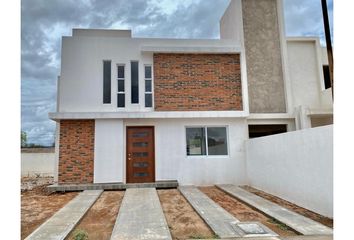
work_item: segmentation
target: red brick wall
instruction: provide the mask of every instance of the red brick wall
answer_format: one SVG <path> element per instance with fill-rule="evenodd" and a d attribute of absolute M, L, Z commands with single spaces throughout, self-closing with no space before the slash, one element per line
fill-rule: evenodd
<path fill-rule="evenodd" d="M 94 120 L 61 120 L 60 123 L 59 158 L 59 166 L 58 173 L 59 171 L 58 182 L 61 183 L 93 183 L 94 152 Z"/>
<path fill-rule="evenodd" d="M 217 111 L 242 110 L 242 96 L 241 85 L 240 58 L 239 54 L 154 54 L 154 99 L 155 111 Z"/>

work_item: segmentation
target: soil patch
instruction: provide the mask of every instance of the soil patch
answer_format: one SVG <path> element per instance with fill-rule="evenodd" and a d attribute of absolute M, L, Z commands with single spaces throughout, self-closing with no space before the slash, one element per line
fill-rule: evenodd
<path fill-rule="evenodd" d="M 218 204 L 231 214 L 241 221 L 256 221 L 260 222 L 269 228 L 273 231 L 281 236 L 294 236 L 298 234 L 289 228 L 285 225 L 253 209 L 252 208 L 215 187 L 198 187 L 203 192 L 215 202 Z"/>
<path fill-rule="evenodd" d="M 169 189 L 167 190 L 157 190 L 159 197 L 163 210 L 165 216 L 173 239 L 180 240 L 180 239 L 197 238 L 214 238 L 214 233 L 199 216 L 192 207 L 177 189 Z"/>
<path fill-rule="evenodd" d="M 104 191 L 97 201 L 95 203 L 89 210 L 80 222 L 75 228 L 72 232 L 67 239 L 74 239 L 75 232 L 79 230 L 85 231 L 88 235 L 88 239 L 97 239 L 101 240 L 110 239 L 119 209 L 122 200 L 124 195 L 124 191 Z"/>
<path fill-rule="evenodd" d="M 270 194 L 257 189 L 253 188 L 249 186 L 242 186 L 242 188 L 263 198 L 273 202 L 279 205 L 295 212 L 306 217 L 318 222 L 328 227 L 333 228 L 333 219 L 323 216 L 317 213 L 311 211 L 307 209 L 303 208 L 285 200 Z"/>
<path fill-rule="evenodd" d="M 62 193 L 57 193 L 49 194 L 45 187 L 51 184 L 46 184 L 38 186 L 31 186 L 31 190 L 27 190 L 21 191 L 21 239 L 25 238 L 43 223 L 53 215 L 67 203 L 75 197 L 78 193 L 74 192 Z M 37 181 L 40 182 L 40 180 Z"/>

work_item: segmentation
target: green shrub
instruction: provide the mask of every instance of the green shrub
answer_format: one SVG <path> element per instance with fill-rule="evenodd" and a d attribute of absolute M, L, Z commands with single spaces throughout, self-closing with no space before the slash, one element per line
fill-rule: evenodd
<path fill-rule="evenodd" d="M 88 233 L 86 231 L 79 229 L 75 231 L 74 234 L 74 240 L 88 240 Z"/>

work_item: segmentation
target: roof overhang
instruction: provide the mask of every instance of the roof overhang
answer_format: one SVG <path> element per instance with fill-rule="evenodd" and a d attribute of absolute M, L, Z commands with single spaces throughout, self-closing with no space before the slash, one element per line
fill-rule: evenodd
<path fill-rule="evenodd" d="M 152 111 L 150 112 L 52 112 L 48 114 L 49 118 L 53 120 L 70 119 L 129 119 L 152 118 L 233 118 L 237 117 L 242 118 L 246 118 L 248 115 L 248 113 L 244 111 L 180 111 L 162 112 Z"/>

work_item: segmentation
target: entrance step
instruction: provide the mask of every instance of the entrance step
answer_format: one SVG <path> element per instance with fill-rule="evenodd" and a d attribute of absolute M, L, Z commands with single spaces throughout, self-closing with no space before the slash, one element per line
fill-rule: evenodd
<path fill-rule="evenodd" d="M 130 183 L 126 184 L 122 183 L 105 183 L 83 184 L 64 184 L 66 185 L 57 184 L 51 185 L 46 188 L 51 192 L 79 191 L 88 190 L 124 190 L 130 188 L 155 188 L 159 189 L 172 188 L 177 188 L 178 184 L 177 180 L 167 180 L 165 181 L 158 181 L 150 183 Z"/>
<path fill-rule="evenodd" d="M 103 191 L 101 190 L 87 190 L 81 193 L 68 203 L 27 237 L 26 240 L 41 240 L 45 239 L 52 240 L 61 240 L 65 238 L 73 229 L 76 225 L 89 209 L 95 202 Z"/>
<path fill-rule="evenodd" d="M 159 199 L 155 188 L 128 188 L 125 193 L 116 221 L 111 237 L 112 240 L 134 239 L 155 240 L 170 240 L 172 239 Z"/>
<path fill-rule="evenodd" d="M 236 218 L 220 206 L 194 186 L 180 186 L 179 190 L 201 217 L 220 238 L 227 238 L 250 237 L 261 237 L 278 236 L 276 234 L 262 224 L 257 222 L 241 222 Z"/>
<path fill-rule="evenodd" d="M 234 185 L 228 184 L 224 184 L 222 185 L 217 185 L 217 187 L 232 196 L 259 210 L 269 216 L 285 224 L 296 231 L 304 235 L 332 235 L 333 231 L 332 229 L 319 223 L 294 212 L 293 212 L 274 203 L 256 195 L 240 188 L 240 187 Z"/>

